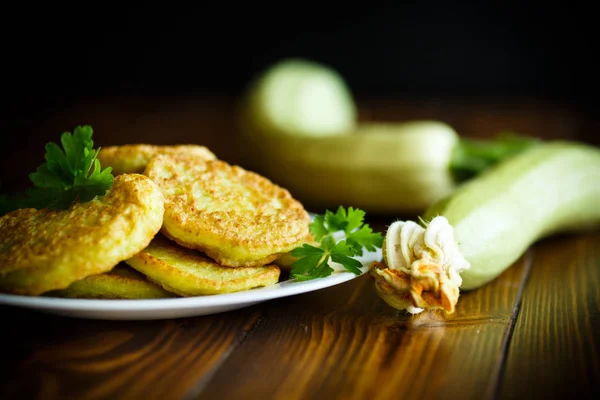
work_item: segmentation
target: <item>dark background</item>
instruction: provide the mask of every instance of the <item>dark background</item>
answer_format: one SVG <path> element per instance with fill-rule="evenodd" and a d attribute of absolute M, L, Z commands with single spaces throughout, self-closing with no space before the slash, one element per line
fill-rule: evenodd
<path fill-rule="evenodd" d="M 356 94 L 384 96 L 475 95 L 529 95 L 569 101 L 583 101 L 596 79 L 593 58 L 595 40 L 593 15 L 589 9 L 571 2 L 557 4 L 508 1 L 463 5 L 439 1 L 384 3 L 359 2 L 333 6 L 325 2 L 279 2 L 268 5 L 248 5 L 225 2 L 185 8 L 162 2 L 137 7 L 79 6 L 38 6 L 4 13 L 3 42 L 4 100 L 19 105 L 36 101 L 71 101 L 83 96 L 136 94 L 188 94 L 212 92 L 238 93 L 253 75 L 278 59 L 290 56 L 306 57 L 330 65 L 342 74 Z"/>
<path fill-rule="evenodd" d="M 236 97 L 253 76 L 284 57 L 303 57 L 331 66 L 343 76 L 357 99 L 379 98 L 408 99 L 450 98 L 467 99 L 490 98 L 511 99 L 523 97 L 535 101 L 568 105 L 595 120 L 595 101 L 597 84 L 595 20 L 590 8 L 575 2 L 568 3 L 500 1 L 463 4 L 439 1 L 330 3 L 326 2 L 279 2 L 268 4 L 223 2 L 184 7 L 162 1 L 153 5 L 112 7 L 101 3 L 72 4 L 68 6 L 28 4 L 3 8 L 0 32 L 2 40 L 2 113 L 0 120 L 3 173 L 0 178 L 6 182 L 11 162 L 25 157 L 25 147 L 40 150 L 48 137 L 55 141 L 61 131 L 73 129 L 72 121 L 63 118 L 64 124 L 45 122 L 62 113 L 68 113 L 74 105 L 105 99 L 107 104 L 117 98 L 168 98 L 223 95 Z M 45 132 L 51 127 L 60 131 Z"/>

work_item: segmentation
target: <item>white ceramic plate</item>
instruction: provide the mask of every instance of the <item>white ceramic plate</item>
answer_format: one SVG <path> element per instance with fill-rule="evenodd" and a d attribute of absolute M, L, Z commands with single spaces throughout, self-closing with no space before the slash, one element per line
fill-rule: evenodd
<path fill-rule="evenodd" d="M 272 286 L 254 289 L 237 293 L 183 298 L 131 300 L 114 300 L 74 299 L 24 296 L 0 294 L 0 305 L 4 305 L 27 308 L 57 315 L 81 318 L 113 320 L 142 320 L 178 318 L 213 314 L 246 307 L 262 302 L 274 299 L 313 291 L 333 286 L 358 277 L 351 272 L 338 272 L 340 268 L 339 264 L 331 263 L 331 265 L 337 271 L 328 277 L 307 281 L 284 281 Z M 374 252 L 367 252 L 361 257 L 356 258 L 363 263 L 362 273 L 366 273 L 371 262 L 381 260 L 381 249 Z"/>

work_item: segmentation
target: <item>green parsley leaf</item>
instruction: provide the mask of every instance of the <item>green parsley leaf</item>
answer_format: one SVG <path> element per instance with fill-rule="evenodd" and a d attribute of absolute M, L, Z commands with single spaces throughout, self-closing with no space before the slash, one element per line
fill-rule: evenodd
<path fill-rule="evenodd" d="M 99 195 L 104 195 L 112 186 L 114 179 L 111 166 L 103 170 L 97 157 L 99 150 L 93 150 L 92 128 L 86 125 L 76 127 L 73 133 L 67 132 L 63 133 L 61 137 L 62 150 L 56 143 L 48 143 L 45 147 L 45 158 L 46 162 L 39 166 L 29 177 L 34 186 L 28 189 L 27 193 L 0 197 L 0 213 L 4 214 L 16 209 L 30 207 L 34 208 L 65 209 L 75 201 L 87 202 Z"/>
<path fill-rule="evenodd" d="M 364 218 L 366 214 L 363 210 L 357 209 L 350 207 L 347 213 L 347 225 L 345 229 L 346 234 L 350 233 L 356 229 L 358 229 L 362 226 L 364 222 Z"/>
<path fill-rule="evenodd" d="M 312 223 L 310 224 L 309 229 L 311 233 L 315 238 L 315 240 L 319 241 L 325 236 L 328 234 L 328 230 L 326 226 L 325 225 L 325 221 L 323 215 L 316 215 Z"/>
<path fill-rule="evenodd" d="M 326 252 L 320 248 L 307 244 L 303 244 L 302 247 L 297 248 L 293 250 L 292 249 L 291 255 L 295 257 L 323 256 Z"/>
<path fill-rule="evenodd" d="M 343 240 L 342 240 L 333 247 L 331 251 L 331 257 L 332 261 L 342 264 L 345 268 L 347 270 L 357 275 L 361 274 L 360 268 L 362 268 L 362 263 L 351 257 L 358 255 L 353 247 Z"/>
<path fill-rule="evenodd" d="M 308 257 L 301 258 L 294 263 L 293 267 L 296 271 L 294 277 L 298 280 L 305 281 L 325 277 L 331 274 L 334 270 L 329 266 L 328 257 L 318 256 L 306 256 Z"/>
<path fill-rule="evenodd" d="M 383 236 L 374 234 L 372 230 L 368 224 L 365 224 L 359 229 L 348 234 L 347 235 L 347 241 L 358 253 L 356 253 L 362 256 L 363 248 L 369 251 L 374 251 L 378 248 L 381 248 L 383 244 Z"/>
<path fill-rule="evenodd" d="M 331 235 L 326 235 L 322 240 L 320 244 L 320 248 L 327 252 L 331 250 L 336 244 L 336 239 Z"/>
<path fill-rule="evenodd" d="M 345 209 L 341 205 L 335 213 L 328 210 L 326 211 L 324 219 L 325 219 L 325 223 L 329 232 L 344 231 L 347 225 L 347 214 Z"/>
<path fill-rule="evenodd" d="M 340 206 L 335 213 L 329 210 L 323 215 L 316 215 L 309 227 L 310 231 L 319 243 L 318 247 L 306 244 L 292 251 L 291 255 L 298 258 L 292 267 L 291 277 L 298 280 L 309 280 L 329 276 L 334 270 L 329 265 L 329 261 L 341 264 L 345 269 L 357 275 L 361 274 L 362 263 L 353 257 L 363 255 L 365 249 L 369 251 L 374 251 L 382 246 L 384 239 L 382 233 L 374 233 L 368 224 L 364 223 L 365 211 L 349 207 L 346 211 L 345 207 Z M 339 239 L 343 235 L 346 239 Z"/>

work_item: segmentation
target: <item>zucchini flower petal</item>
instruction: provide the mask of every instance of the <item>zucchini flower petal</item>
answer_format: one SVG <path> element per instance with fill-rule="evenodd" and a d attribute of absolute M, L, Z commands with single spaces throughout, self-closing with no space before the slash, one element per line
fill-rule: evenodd
<path fill-rule="evenodd" d="M 388 304 L 397 309 L 405 309 L 413 315 L 427 309 L 442 309 L 449 313 L 453 313 L 459 296 L 459 288 L 462 283 L 460 272 L 471 266 L 462 254 L 454 237 L 454 230 L 445 217 L 439 216 L 432 219 L 425 229 L 412 221 L 395 221 L 387 230 L 383 249 L 384 263 L 371 263 L 370 274 L 375 280 L 375 286 L 378 293 Z"/>

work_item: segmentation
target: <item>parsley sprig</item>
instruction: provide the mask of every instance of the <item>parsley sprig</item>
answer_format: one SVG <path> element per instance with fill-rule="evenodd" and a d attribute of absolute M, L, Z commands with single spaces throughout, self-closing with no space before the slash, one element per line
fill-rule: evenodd
<path fill-rule="evenodd" d="M 6 196 L 0 197 L 0 215 L 19 208 L 34 208 L 65 209 L 75 201 L 88 202 L 96 196 L 105 194 L 107 190 L 111 188 L 114 180 L 111 167 L 107 167 L 103 171 L 97 156 L 100 149 L 94 150 L 92 137 L 93 131 L 89 125 L 75 127 L 74 133 L 64 132 L 61 137 L 62 148 L 56 143 L 51 142 L 45 145 L 45 162 L 28 176 L 34 186 L 28 189 L 25 193 L 10 197 Z"/>
<path fill-rule="evenodd" d="M 374 233 L 369 225 L 364 223 L 365 211 L 351 207 L 346 210 L 344 207 L 340 206 L 335 213 L 327 209 L 324 215 L 316 215 L 309 227 L 310 231 L 320 246 L 314 246 L 306 243 L 292 251 L 291 255 L 297 258 L 292 267 L 291 278 L 299 280 L 309 280 L 329 276 L 334 271 L 329 264 L 330 261 L 341 264 L 345 269 L 357 275 L 361 274 L 362 263 L 353 257 L 363 255 L 364 250 L 374 251 L 383 245 L 383 237 L 381 233 Z M 336 240 L 341 234 L 345 239 Z"/>

